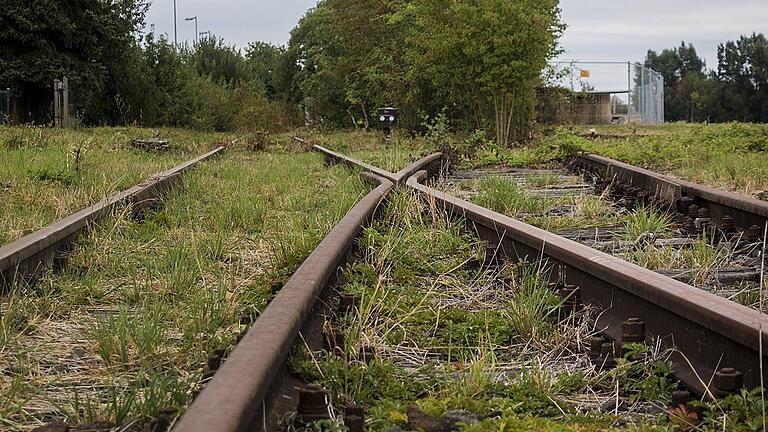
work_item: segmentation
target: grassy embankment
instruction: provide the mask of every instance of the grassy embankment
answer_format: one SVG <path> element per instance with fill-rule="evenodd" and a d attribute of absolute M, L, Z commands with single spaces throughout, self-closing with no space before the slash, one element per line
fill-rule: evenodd
<path fill-rule="evenodd" d="M 193 132 L 174 129 L 153 130 L 130 128 L 101 128 L 66 130 L 32 127 L 0 127 L 0 244 L 8 243 L 99 200 L 132 186 L 155 173 L 162 171 L 208 150 L 213 143 L 226 140 L 223 134 Z M 151 137 L 158 132 L 172 143 L 170 151 L 151 153 L 135 150 L 130 143 L 131 139 Z"/>

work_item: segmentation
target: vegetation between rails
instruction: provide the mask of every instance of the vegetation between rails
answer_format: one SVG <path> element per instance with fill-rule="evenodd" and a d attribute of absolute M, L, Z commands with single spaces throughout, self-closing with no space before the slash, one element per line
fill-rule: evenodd
<path fill-rule="evenodd" d="M 723 237 L 718 230 L 709 230 L 699 237 L 690 238 L 681 232 L 681 227 L 671 214 L 655 207 L 637 206 L 630 210 L 609 198 L 610 190 L 606 190 L 602 196 L 593 195 L 591 186 L 578 177 L 565 175 L 556 171 L 534 171 L 529 174 L 516 173 L 496 174 L 491 169 L 478 179 L 458 180 L 446 179 L 438 183 L 438 187 L 450 193 L 500 213 L 514 217 L 535 226 L 563 235 L 652 270 L 661 272 L 689 284 L 706 289 L 750 307 L 759 308 L 759 283 L 756 277 L 730 283 L 727 274 L 720 272 L 736 269 L 755 268 L 758 245 L 749 242 L 742 236 Z"/>
<path fill-rule="evenodd" d="M 319 155 L 307 153 L 294 154 L 281 152 L 255 153 L 234 149 L 188 173 L 184 191 L 174 191 L 162 208 L 146 213 L 141 220 L 131 219 L 129 209 L 119 210 L 114 218 L 97 223 L 90 236 L 73 251 L 65 271 L 45 277 L 34 286 L 17 286 L 3 295 L 0 310 L 0 429 L 27 430 L 56 418 L 76 425 L 102 419 L 124 427 L 133 422 L 165 430 L 157 413 L 173 416 L 183 411 L 202 381 L 207 358 L 217 349 L 230 349 L 238 335 L 262 310 L 272 294 L 273 283 L 286 280 L 338 219 L 357 201 L 367 188 L 354 174 L 342 168 L 325 168 Z"/>
<path fill-rule="evenodd" d="M 728 399 L 728 407 L 702 403 L 694 416 L 678 410 L 669 421 L 666 408 L 675 386 L 665 354 L 639 344 L 628 346 L 616 369 L 600 370 L 591 365 L 582 346 L 591 331 L 589 309 L 570 316 L 561 309 L 564 300 L 556 295 L 548 281 L 545 263 L 501 263 L 501 267 L 479 265 L 494 252 L 486 251 L 483 243 L 462 230 L 460 221 L 451 221 L 409 192 L 395 193 L 382 220 L 366 230 L 359 242 L 359 261 L 347 265 L 342 292 L 359 296 L 359 307 L 326 322 L 326 331 L 341 330 L 346 334 L 339 350 L 293 353 L 292 369 L 308 381 L 320 383 L 329 390 L 336 412 L 349 403 L 362 403 L 368 411 L 367 430 L 453 430 L 476 431 L 520 430 L 685 430 L 699 423 L 701 413 L 705 418 L 700 430 L 717 430 L 722 419 L 734 427 L 746 426 L 759 408 L 755 394 L 741 394 Z M 443 429 L 433 428 L 436 421 Z"/>

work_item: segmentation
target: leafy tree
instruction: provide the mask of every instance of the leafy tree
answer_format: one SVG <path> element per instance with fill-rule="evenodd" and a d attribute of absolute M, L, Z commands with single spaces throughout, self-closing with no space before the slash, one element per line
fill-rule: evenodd
<path fill-rule="evenodd" d="M 406 2 L 376 0 L 323 0 L 304 17 L 292 33 L 287 55 L 299 66 L 294 75 L 295 87 L 300 91 L 311 120 L 317 123 L 335 126 L 369 124 L 376 108 L 385 105 L 396 105 L 408 113 L 405 88 L 406 70 L 403 64 L 405 51 L 404 40 L 409 27 L 403 23 L 401 11 Z"/>
<path fill-rule="evenodd" d="M 369 125 L 376 107 L 394 105 L 401 109 L 401 122 L 410 127 L 418 125 L 425 115 L 433 117 L 445 109 L 452 122 L 470 129 L 489 126 L 496 131 L 499 142 L 504 144 L 525 136 L 532 123 L 535 103 L 534 87 L 540 82 L 541 71 L 555 51 L 555 44 L 561 29 L 557 0 L 484 0 L 478 1 L 456 0 L 448 2 L 433 0 L 323 0 L 304 17 L 292 34 L 287 53 L 299 65 L 293 77 L 311 119 L 326 125 Z"/>
<path fill-rule="evenodd" d="M 705 77 L 705 62 L 698 55 L 693 45 L 682 42 L 680 46 L 672 49 L 664 49 L 660 54 L 650 49 L 646 55 L 645 66 L 659 73 L 664 77 L 665 97 L 665 118 L 672 121 L 683 120 L 694 121 L 695 108 L 693 95 L 694 91 L 694 84 L 699 82 Z"/>
<path fill-rule="evenodd" d="M 265 88 L 266 93 L 270 100 L 287 97 L 290 90 L 290 83 L 289 78 L 291 75 L 289 68 L 289 63 L 285 62 L 286 54 L 286 49 L 281 46 L 277 46 L 263 42 L 252 42 L 246 49 L 246 64 L 249 69 L 249 74 Z"/>
<path fill-rule="evenodd" d="M 415 69 L 424 71 L 439 94 L 456 106 L 464 107 L 464 118 L 473 118 L 478 128 L 490 123 L 495 130 L 497 144 L 506 145 L 515 140 L 527 137 L 535 115 L 535 89 L 541 81 L 541 72 L 547 65 L 547 60 L 556 55 L 556 43 L 563 28 L 559 20 L 558 2 L 554 0 L 496 0 L 462 1 L 420 0 L 415 3 L 418 27 L 411 40 L 414 50 L 410 53 Z"/>
<path fill-rule="evenodd" d="M 252 76 L 240 51 L 233 47 L 227 46 L 222 38 L 208 37 L 203 39 L 195 46 L 193 50 L 188 50 L 186 54 L 189 58 L 189 62 L 194 65 L 198 75 L 204 76 L 208 76 L 215 82 L 219 82 L 225 84 L 236 85 L 244 81 L 250 81 Z"/>
<path fill-rule="evenodd" d="M 721 109 L 718 113 L 719 117 L 724 118 L 728 116 L 735 120 L 758 122 L 768 121 L 768 41 L 763 34 L 753 34 L 749 36 L 742 36 L 736 41 L 730 41 L 718 46 L 718 63 L 717 78 L 722 85 L 720 97 Z"/>
<path fill-rule="evenodd" d="M 659 54 L 649 50 L 644 65 L 661 73 L 665 79 L 665 115 L 667 120 L 708 121 L 720 122 L 736 120 L 740 121 L 763 122 L 768 121 L 768 42 L 763 34 L 754 34 L 750 36 L 741 36 L 737 41 L 729 41 L 718 46 L 718 63 L 716 71 L 706 71 L 704 61 L 700 59 L 692 45 L 687 45 L 683 42 L 680 47 L 664 50 Z"/>
<path fill-rule="evenodd" d="M 9 0 L 0 10 L 0 85 L 14 88 L 19 100 L 24 102 L 20 111 L 31 114 L 27 120 L 44 122 L 50 120 L 50 102 L 52 98 L 52 81 L 67 75 L 84 119 L 96 122 L 108 121 L 117 116 L 118 89 L 116 83 L 123 68 L 124 55 L 135 46 L 135 33 L 142 27 L 148 4 L 146 0 L 39 0 L 31 1 Z"/>

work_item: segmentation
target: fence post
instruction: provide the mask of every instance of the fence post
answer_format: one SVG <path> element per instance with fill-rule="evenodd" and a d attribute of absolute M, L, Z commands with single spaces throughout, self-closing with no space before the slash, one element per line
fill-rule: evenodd
<path fill-rule="evenodd" d="M 54 92 L 54 127 L 58 128 L 61 127 L 61 80 L 55 79 L 53 84 Z"/>
<path fill-rule="evenodd" d="M 627 70 L 628 84 L 627 91 L 628 97 L 627 108 L 628 106 L 627 113 L 627 124 L 631 124 L 632 118 L 632 105 L 631 82 L 631 62 L 627 62 L 628 69 Z"/>
<path fill-rule="evenodd" d="M 63 76 L 63 80 L 54 79 L 54 126 L 58 128 L 65 128 L 69 126 L 69 105 L 68 82 L 68 78 Z"/>
<path fill-rule="evenodd" d="M 68 82 L 68 78 L 64 75 L 62 83 L 62 127 L 66 128 L 70 126 L 69 111 L 69 101 Z"/>

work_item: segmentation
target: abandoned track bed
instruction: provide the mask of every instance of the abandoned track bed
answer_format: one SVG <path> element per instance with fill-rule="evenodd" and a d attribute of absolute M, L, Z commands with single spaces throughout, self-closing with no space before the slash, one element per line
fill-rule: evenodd
<path fill-rule="evenodd" d="M 699 208 L 692 198 L 678 211 L 669 204 L 652 199 L 649 193 L 637 187 L 597 177 L 592 173 L 573 170 L 567 166 L 559 169 L 503 169 L 454 172 L 435 183 L 437 188 L 550 231 L 560 236 L 613 255 L 681 281 L 707 290 L 750 307 L 758 307 L 761 267 L 760 257 L 762 231 L 756 226 L 738 229 L 729 215 L 718 225 L 714 224 L 706 207 Z"/>
<path fill-rule="evenodd" d="M 394 344 L 390 333 L 375 334 L 397 308 L 388 312 L 386 296 L 371 304 L 378 292 L 361 288 L 381 286 L 384 291 L 401 289 L 398 284 L 387 289 L 387 280 L 416 276 L 419 287 L 428 279 L 437 276 L 439 291 L 405 292 L 403 299 L 423 298 L 424 302 L 399 311 L 409 317 L 434 300 L 437 310 L 461 309 L 493 320 L 504 290 L 528 285 L 525 268 L 533 268 L 548 292 L 559 299 L 555 323 L 562 333 L 574 336 L 573 342 L 560 347 L 574 358 L 569 365 L 599 374 L 616 367 L 626 373 L 639 363 L 645 365 L 641 372 L 656 376 L 662 372 L 647 369 L 648 365 L 670 363 L 673 372 L 664 391 L 677 411 L 691 399 L 720 397 L 760 385 L 759 370 L 768 363 L 758 347 L 768 339 L 760 330 L 761 313 L 662 274 L 643 268 L 600 250 L 619 254 L 639 239 L 616 240 L 616 234 L 627 228 L 618 217 L 612 224 L 554 229 L 562 236 L 521 222 L 421 183 L 440 170 L 439 154 L 427 157 L 394 174 L 317 146 L 327 159 L 371 171 L 379 186 L 350 212 L 286 284 L 227 359 L 175 428 L 180 431 L 291 430 L 294 425 L 324 419 L 346 423 L 351 431 L 362 430 L 364 423 L 376 430 L 385 422 L 400 423 L 414 428 L 437 422 L 442 425 L 430 430 L 454 430 L 456 422 L 479 422 L 503 415 L 477 406 L 474 412 L 442 406 L 443 417 L 436 417 L 414 406 L 399 405 L 402 418 L 383 420 L 380 411 L 364 422 L 364 409 L 354 401 L 371 399 L 328 378 L 337 369 L 359 371 L 360 386 L 375 384 L 371 359 L 382 359 L 402 382 L 424 383 L 422 365 L 476 364 L 479 358 L 457 353 L 437 339 L 418 344 L 418 325 L 404 320 L 389 322 L 390 328 L 412 328 L 414 332 Z M 594 186 L 602 196 L 608 185 L 632 193 L 636 200 L 630 204 L 628 194 L 614 194 L 614 205 L 623 214 L 651 205 L 666 209 L 707 208 L 711 214 L 697 213 L 686 236 L 652 239 L 656 246 L 681 249 L 699 240 L 692 235 L 717 226 L 722 234 L 751 235 L 764 216 L 761 204 L 743 202 L 729 194 L 681 184 L 630 166 L 617 173 L 611 161 L 598 159 L 602 165 L 589 167 L 584 156 L 575 165 L 581 175 L 591 173 L 590 184 L 564 173 L 536 172 L 516 176 L 551 176 L 567 186 L 543 189 L 552 199 L 593 194 Z M 453 234 L 466 241 L 460 260 L 452 263 L 449 252 L 430 257 L 428 267 L 419 271 L 398 268 L 396 257 L 376 259 L 376 247 L 359 247 L 382 236 L 392 235 L 387 226 L 398 226 L 393 217 L 418 225 L 421 218 L 395 203 L 403 201 L 403 192 L 389 193 L 394 184 L 406 186 L 429 209 L 425 217 L 451 233 L 456 220 L 464 227 Z M 642 391 L 617 385 L 616 393 L 594 398 L 592 411 L 605 413 L 630 411 L 640 416 L 638 425 L 667 409 L 654 403 L 647 407 L 630 396 Z M 524 347 L 495 340 L 492 331 L 484 336 L 494 354 L 525 351 Z M 425 390 L 411 389 L 391 397 L 405 404 Z M 690 227 L 690 220 L 682 216 L 671 216 L 681 232 Z M 474 288 L 452 296 L 470 273 Z M 421 248 L 411 249 L 412 253 L 427 253 L 432 246 L 427 239 Z M 507 298 L 502 303 L 512 310 L 524 307 Z M 465 385 L 463 370 L 460 366 L 453 379 Z M 360 285 L 359 272 L 374 278 Z M 560 207 L 558 216 L 568 218 L 570 209 Z M 432 387 L 451 395 L 453 386 Z M 715 277 L 721 285 L 730 267 Z M 590 411 L 590 403 L 578 405 L 573 409 Z M 404 370 L 417 374 L 410 379 L 398 374 Z M 727 218 L 724 207 L 741 213 Z M 453 178 L 464 180 L 477 175 L 464 173 Z M 637 344 L 647 344 L 648 349 L 635 352 Z M 752 261 L 744 272 L 755 272 Z M 436 273 L 435 266 L 451 264 Z M 346 404 L 344 416 L 336 409 Z M 515 376 L 514 367 L 503 376 Z M 374 222 L 379 215 L 388 223 Z M 479 344 L 468 344 L 477 352 Z"/>

